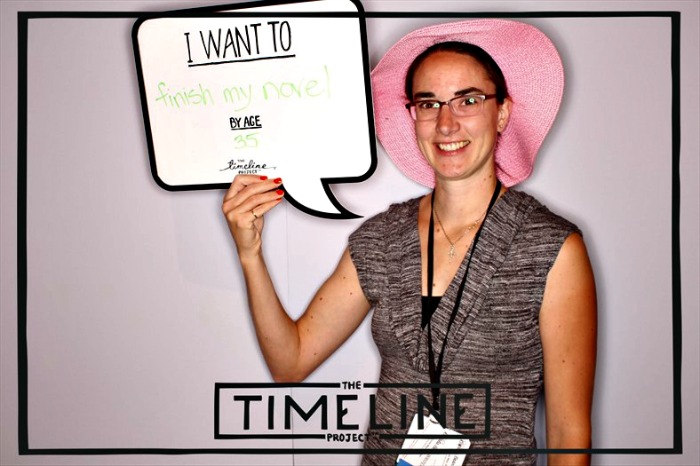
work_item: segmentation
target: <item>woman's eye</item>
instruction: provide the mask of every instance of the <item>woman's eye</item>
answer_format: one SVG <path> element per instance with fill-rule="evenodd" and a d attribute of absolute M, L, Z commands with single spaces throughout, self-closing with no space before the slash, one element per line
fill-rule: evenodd
<path fill-rule="evenodd" d="M 416 103 L 416 106 L 421 109 L 426 109 L 424 110 L 436 108 L 436 104 L 438 104 L 434 101 L 424 101 Z"/>

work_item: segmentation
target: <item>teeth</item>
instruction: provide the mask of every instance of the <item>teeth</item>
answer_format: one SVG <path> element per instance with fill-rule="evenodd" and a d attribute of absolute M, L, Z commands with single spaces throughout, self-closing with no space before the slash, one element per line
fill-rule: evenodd
<path fill-rule="evenodd" d="M 468 143 L 467 141 L 463 141 L 459 142 L 455 142 L 447 144 L 438 144 L 438 146 L 441 150 L 446 151 L 454 151 L 464 147 L 469 144 Z"/>

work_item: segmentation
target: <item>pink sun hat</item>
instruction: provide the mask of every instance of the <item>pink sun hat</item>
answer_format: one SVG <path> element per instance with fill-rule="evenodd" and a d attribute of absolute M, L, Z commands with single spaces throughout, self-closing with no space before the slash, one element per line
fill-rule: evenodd
<path fill-rule="evenodd" d="M 413 120 L 405 106 L 408 101 L 404 91 L 407 71 L 414 59 L 427 48 L 439 42 L 455 41 L 466 42 L 480 47 L 489 53 L 502 70 L 512 104 L 509 123 L 500 136 L 495 151 L 496 175 L 505 186 L 512 186 L 524 180 L 531 174 L 537 153 L 557 114 L 563 94 L 564 78 L 562 62 L 554 45 L 541 31 L 525 23 L 499 19 L 477 19 L 429 26 L 409 33 L 390 48 L 371 73 L 375 121 L 378 139 L 397 167 L 409 178 L 430 188 L 435 184 L 434 171 L 424 158 L 417 145 Z"/>

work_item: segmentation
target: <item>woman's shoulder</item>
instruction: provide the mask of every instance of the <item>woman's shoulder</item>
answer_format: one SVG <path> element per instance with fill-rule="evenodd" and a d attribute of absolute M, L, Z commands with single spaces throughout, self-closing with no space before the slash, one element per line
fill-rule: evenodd
<path fill-rule="evenodd" d="M 522 224 L 523 228 L 541 230 L 543 229 L 563 232 L 567 234 L 580 231 L 576 225 L 561 215 L 552 211 L 548 207 L 533 196 L 522 191 L 512 189 L 508 191 L 511 208 L 513 211 L 513 215 L 522 217 L 523 222 Z"/>
<path fill-rule="evenodd" d="M 374 302 L 383 295 L 387 287 L 387 264 L 391 262 L 390 257 L 396 257 L 391 251 L 401 251 L 418 241 L 417 228 L 417 216 L 420 197 L 403 202 L 391 205 L 385 210 L 365 220 L 350 236 L 348 242 L 348 249 L 364 292 L 369 302 Z"/>
<path fill-rule="evenodd" d="M 370 217 L 359 226 L 352 235 L 378 234 L 385 238 L 396 232 L 405 231 L 405 227 L 417 223 L 418 208 L 421 197 L 417 197 L 398 203 L 391 204 L 387 209 Z"/>

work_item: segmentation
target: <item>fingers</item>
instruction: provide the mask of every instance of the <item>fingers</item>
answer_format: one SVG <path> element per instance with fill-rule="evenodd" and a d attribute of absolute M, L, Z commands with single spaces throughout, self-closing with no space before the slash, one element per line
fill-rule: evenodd
<path fill-rule="evenodd" d="M 250 197 L 238 205 L 229 210 L 245 219 L 248 214 L 255 219 L 255 217 L 260 218 L 282 200 L 284 193 L 285 192 L 279 189 L 277 190 L 264 192 Z"/>
<path fill-rule="evenodd" d="M 237 175 L 231 184 L 224 197 L 224 201 L 231 199 L 240 194 L 244 195 L 248 193 L 252 194 L 262 192 L 271 189 L 281 184 L 281 178 L 270 179 L 266 176 L 252 175 Z"/>
<path fill-rule="evenodd" d="M 251 209 L 251 213 L 255 213 L 254 217 L 260 218 L 266 213 L 277 205 L 283 199 L 284 191 L 280 190 L 274 191 L 274 197 L 270 201 L 259 204 Z M 242 207 L 243 211 L 246 211 L 245 207 Z"/>
<path fill-rule="evenodd" d="M 255 205 L 269 201 L 271 199 L 259 199 L 257 203 L 255 201 L 256 196 L 264 193 L 278 190 L 282 182 L 281 178 L 269 179 L 265 176 L 245 175 L 237 175 L 223 198 L 224 210 L 236 209 L 246 203 L 251 210 Z"/>

